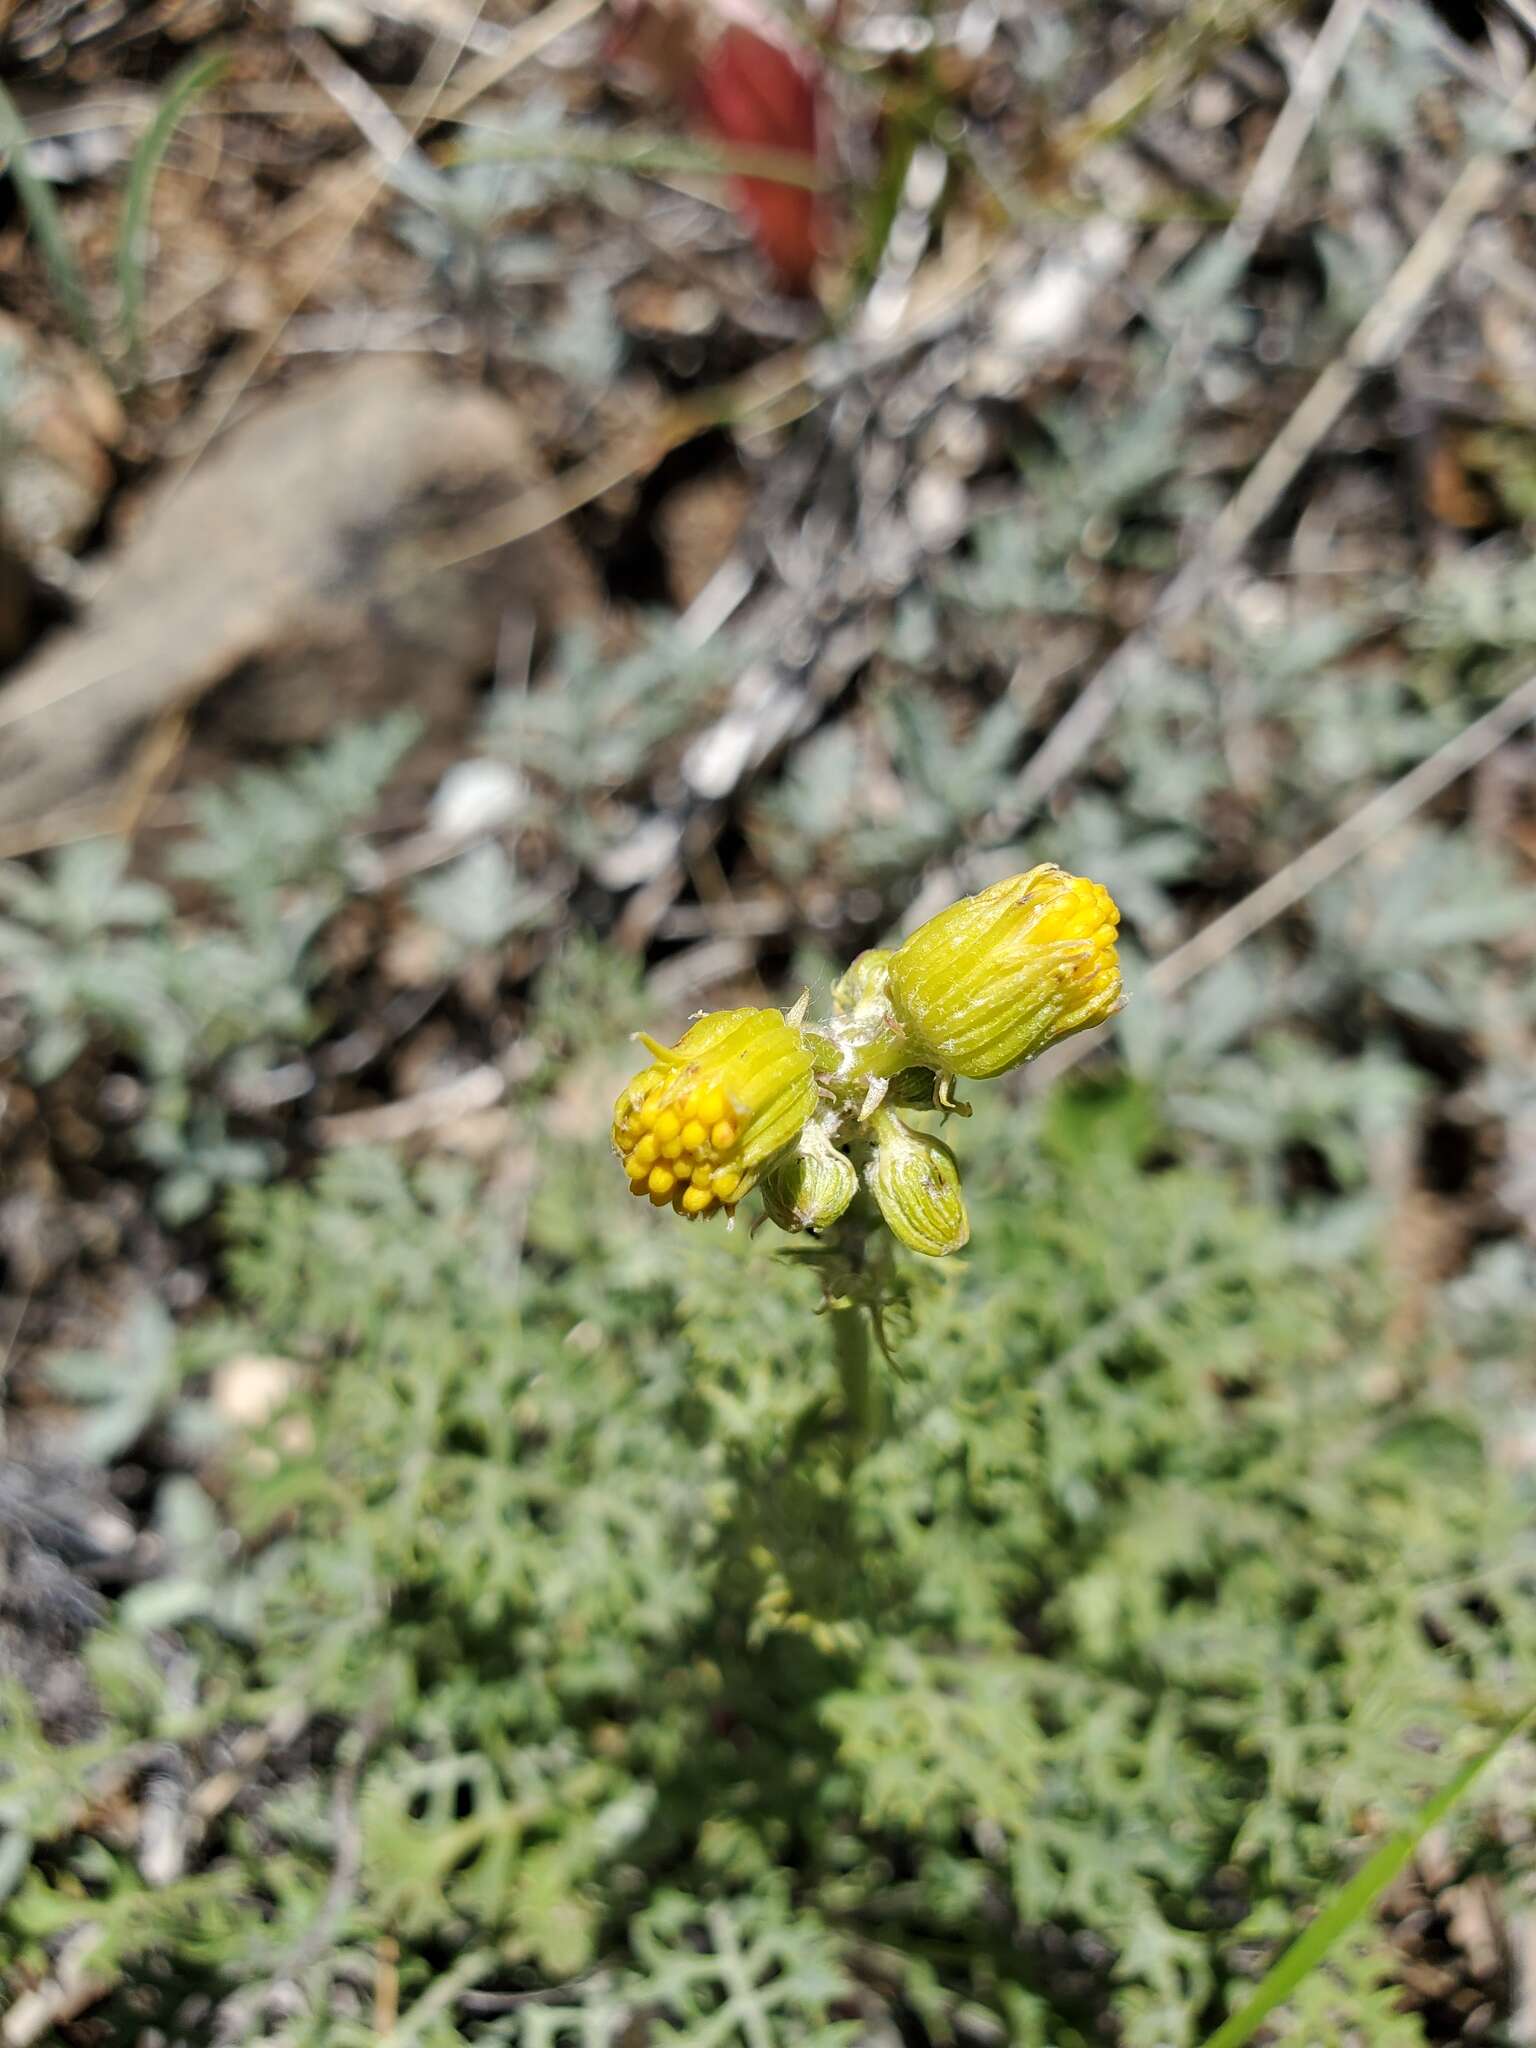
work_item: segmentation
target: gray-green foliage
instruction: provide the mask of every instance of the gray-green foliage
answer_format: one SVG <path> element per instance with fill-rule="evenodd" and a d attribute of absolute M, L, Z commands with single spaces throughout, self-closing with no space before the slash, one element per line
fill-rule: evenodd
<path fill-rule="evenodd" d="M 307 1038 L 316 1027 L 307 994 L 314 971 L 314 939 L 351 889 L 346 856 L 355 832 L 415 734 L 414 721 L 398 718 L 347 733 L 284 771 L 245 771 L 229 788 L 203 790 L 190 802 L 196 832 L 178 849 L 171 866 L 212 898 L 213 914 L 196 923 L 181 918 L 166 888 L 128 875 L 129 849 L 117 839 L 89 840 L 61 848 L 37 872 L 19 863 L 0 864 L 0 1003 L 13 1005 L 29 1078 L 44 1084 L 63 1074 L 93 1042 L 139 1069 L 150 1091 L 134 1140 L 160 1174 L 161 1205 L 172 1222 L 205 1210 L 218 1185 L 265 1176 L 271 1163 L 264 1145 L 230 1136 L 221 1080 Z"/>
<path fill-rule="evenodd" d="M 64 1924 L 98 1930 L 101 1968 L 148 1992 L 150 1951 L 199 1969 L 223 1999 L 306 1957 L 298 2013 L 268 2019 L 289 2040 L 361 2040 L 377 1942 L 397 1941 L 402 2002 L 433 2041 L 609 2042 L 646 2012 L 657 2037 L 695 2048 L 850 2040 L 856 2017 L 896 2002 L 923 2013 L 937 2040 L 979 2023 L 1049 2048 L 1087 2040 L 1106 2011 L 1127 2044 L 1190 2043 L 1241 1987 L 1241 1959 L 1338 1874 L 1356 1831 L 1402 1818 L 1511 1707 L 1536 1649 L 1521 1549 L 1526 1512 L 1446 1367 L 1449 1329 L 1422 1355 L 1389 1322 L 1383 1288 L 1354 1236 L 1290 1227 L 1184 1159 L 1145 1090 L 1059 1094 L 1045 1115 L 993 1108 L 965 1130 L 976 1223 L 969 1257 L 923 1277 L 873 1443 L 848 1432 L 809 1276 L 742 1232 L 688 1231 L 627 1200 L 600 1139 L 606 1085 L 596 1080 L 591 1144 L 543 1146 L 531 1204 L 490 1205 L 467 1169 L 342 1154 L 312 1186 L 236 1191 L 227 1209 L 239 1317 L 198 1335 L 183 1372 L 256 1351 L 293 1360 L 300 1388 L 220 1484 L 242 1549 L 213 1576 L 202 1499 L 174 1505 L 165 1597 L 128 1610 L 88 1648 L 105 1718 L 87 1744 L 50 1752 L 13 1700 L 3 1812 L 38 1847 L 0 1922 L 25 1958 Z M 130 1744 L 171 1740 L 199 1778 L 216 1725 L 311 1726 L 315 1740 L 204 1841 L 185 1880 L 156 1891 L 90 1819 L 89 1784 Z M 1308 1994 L 1308 2023 L 1388 2048 L 1423 2037 L 1352 1954 Z M 338 1772 L 355 1773 L 356 1878 L 332 1912 Z M 175 1624 L 197 1660 L 196 1700 L 172 1697 L 158 1646 Z M 1470 1297 L 1462 1320 L 1480 1343 L 1493 1325 Z"/>
<path fill-rule="evenodd" d="M 450 863 L 420 879 L 410 893 L 413 907 L 426 923 L 441 933 L 455 950 L 465 955 L 498 946 L 513 933 L 548 921 L 552 905 L 549 895 L 527 884 L 499 843 L 485 840 Z"/>
<path fill-rule="evenodd" d="M 1410 826 L 1167 1003 L 1131 961 L 1120 1086 L 977 1116 L 964 1134 L 975 1227 L 968 1257 L 920 1285 L 883 1429 L 863 1448 L 845 1426 L 810 1277 L 739 1234 L 685 1230 L 626 1200 L 604 1146 L 611 1049 L 647 1016 L 630 962 L 554 922 L 552 890 L 487 841 L 414 884 L 410 901 L 461 959 L 528 929 L 559 938 L 541 980 L 511 1203 L 490 1203 L 469 1170 L 343 1154 L 310 1185 L 236 1191 L 225 1207 L 238 1314 L 181 1344 L 145 1312 L 119 1354 L 66 1361 L 57 1384 L 83 1408 L 77 1455 L 130 1455 L 143 1440 L 201 1469 L 163 1487 L 153 1534 L 163 1564 L 84 1649 L 102 1716 L 85 1740 L 53 1746 L 19 1694 L 5 1703 L 1 1931 L 32 1966 L 83 1920 L 134 2012 L 170 1958 L 247 2027 L 253 1990 L 291 1974 L 299 1989 L 262 2022 L 295 2043 L 368 2039 L 379 1942 L 397 1941 L 402 2024 L 418 2040 L 608 2045 L 638 2022 L 687 2048 L 835 2043 L 871 2012 L 917 2014 L 931 2035 L 1075 2048 L 1112 2027 L 1128 2048 L 1197 2042 L 1368 1833 L 1406 1816 L 1512 1708 L 1534 1652 L 1527 1498 L 1485 1439 L 1491 1418 L 1527 1415 L 1532 1275 L 1509 1244 L 1479 1257 L 1417 1339 L 1393 1313 L 1373 1261 L 1379 1160 L 1409 1140 L 1428 1082 L 1403 1055 L 1408 1030 L 1475 1035 L 1495 984 L 1519 1017 L 1530 998 L 1504 951 L 1529 925 L 1530 890 L 1463 827 Z M 1241 894 L 1499 695 L 1532 633 L 1491 559 L 1416 596 L 1399 658 L 1360 655 L 1402 592 L 1295 632 L 1222 615 L 1203 666 L 1152 653 L 1050 838 L 990 849 L 996 873 L 1049 853 L 1108 882 L 1154 954 L 1190 929 L 1189 894 Z M 366 872 L 354 834 L 406 735 L 387 731 L 202 801 L 185 867 L 213 901 L 194 923 L 104 844 L 1 875 L 6 986 L 45 1072 L 100 1034 L 146 1073 L 154 1112 L 138 1134 L 172 1206 L 264 1169 L 226 1154 L 220 1076 L 307 1036 L 315 938 Z M 907 889 L 916 863 L 961 855 L 1001 810 L 1040 707 L 1002 689 L 988 711 L 959 715 L 956 676 L 1072 593 L 1069 520 L 1026 532 L 1030 580 L 1009 584 L 1002 536 L 984 544 L 974 588 L 911 600 L 861 722 L 829 725 L 755 801 L 753 848 L 784 882 Z M 529 693 L 499 702 L 484 741 L 527 778 L 527 821 L 574 870 L 633 833 L 665 762 L 728 668 L 661 629 L 618 665 L 573 642 Z M 217 1771 L 230 1724 L 310 1732 L 297 1755 L 198 1840 L 188 1876 L 151 1886 L 128 1839 L 97 1821 L 98 1788 L 150 1752 L 199 1782 Z M 1388 1944 L 1367 1929 L 1297 1996 L 1297 2037 L 1406 2048 L 1424 2029 L 1399 2007 Z M 289 1411 L 211 1468 L 201 1372 L 254 1352 L 300 1369 Z M 1133 446 L 1087 493 L 1153 493 L 1165 458 Z M 1518 1116 L 1530 1085 L 1508 1059 L 1478 1081 L 1497 1114 Z M 1318 1161 L 1336 1197 L 1298 1200 L 1296 1154 Z M 338 1854 L 355 1827 L 356 1876 L 332 1905 Z M 573 1141 L 570 1100 L 587 1088 L 593 1112 Z"/>
<path fill-rule="evenodd" d="M 485 736 L 487 750 L 501 754 L 563 795 L 593 795 L 629 785 L 651 762 L 654 750 L 696 721 L 707 693 L 718 690 L 739 653 L 722 640 L 699 646 L 675 622 L 658 615 L 648 620 L 635 646 L 619 656 L 605 659 L 593 633 L 573 631 L 563 638 L 538 689 L 501 693 L 494 702 Z"/>
<path fill-rule="evenodd" d="M 220 1187 L 266 1178 L 278 1160 L 272 1143 L 230 1127 L 245 1098 L 245 1083 L 309 1040 L 323 1022 L 311 998 L 325 959 L 319 941 L 339 908 L 374 886 L 364 830 L 418 726 L 398 715 L 350 731 L 279 768 L 248 770 L 188 798 L 192 830 L 170 855 L 168 872 L 194 892 L 189 907 L 161 885 L 132 876 L 127 845 L 104 838 L 64 847 L 37 867 L 0 862 L 0 1029 L 9 1020 L 30 1080 L 54 1082 L 93 1044 L 106 1059 L 122 1059 L 148 1083 L 147 1101 L 133 1120 L 132 1144 L 155 1171 L 160 1212 L 175 1225 L 204 1213 Z M 645 816 L 625 799 L 724 678 L 732 655 L 724 644 L 698 650 L 667 622 L 649 622 L 628 654 L 604 662 L 590 638 L 568 637 L 536 690 L 498 699 L 483 739 L 486 752 L 508 755 L 533 779 L 519 823 L 548 834 L 558 866 L 531 880 L 499 841 L 485 837 L 417 879 L 407 893 L 414 914 L 439 935 L 442 972 L 554 922 L 571 862 L 586 863 L 632 835 Z"/>

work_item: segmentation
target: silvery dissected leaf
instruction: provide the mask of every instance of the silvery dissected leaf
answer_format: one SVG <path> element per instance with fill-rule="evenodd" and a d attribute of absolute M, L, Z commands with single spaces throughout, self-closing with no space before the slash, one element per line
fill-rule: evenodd
<path fill-rule="evenodd" d="M 1197 1077 L 1207 1061 L 1241 1043 L 1260 1023 L 1275 1019 L 1280 996 L 1277 975 L 1263 956 L 1234 952 L 1203 975 L 1197 991 L 1170 998 L 1160 995 L 1148 979 L 1148 962 L 1134 946 L 1122 941 L 1120 951 L 1127 996 L 1126 1006 L 1116 1020 L 1116 1040 L 1131 1071 L 1147 1078 Z"/>
<path fill-rule="evenodd" d="M 140 1295 L 124 1317 L 113 1349 L 105 1352 L 77 1352 L 54 1360 L 48 1371 L 49 1381 L 56 1391 L 79 1404 L 78 1414 L 62 1431 L 64 1451 L 88 1464 L 109 1464 L 130 1448 L 174 1397 L 178 1384 L 174 1325 L 165 1309 L 149 1294 Z"/>
<path fill-rule="evenodd" d="M 119 840 L 102 838 L 77 842 L 53 853 L 40 877 L 17 864 L 0 864 L 0 897 L 19 919 L 70 943 L 87 944 L 114 926 L 141 927 L 164 921 L 171 907 L 165 892 L 151 883 L 124 879 L 129 849 Z"/>
<path fill-rule="evenodd" d="M 532 330 L 516 344 L 519 353 L 558 372 L 574 384 L 596 390 L 611 383 L 623 360 L 624 337 L 613 310 L 610 292 L 601 282 L 580 279 L 568 285 L 564 311 L 551 323 Z"/>
<path fill-rule="evenodd" d="M 33 1844 L 30 1836 L 19 1828 L 0 1829 L 0 1903 L 9 1898 L 25 1873 L 30 1862 Z"/>
<path fill-rule="evenodd" d="M 176 1228 L 207 1212 L 221 1188 L 257 1183 L 267 1178 L 281 1162 L 281 1150 L 271 1141 L 230 1136 L 222 1107 L 205 1103 L 190 1105 L 180 1090 L 163 1089 L 134 1133 L 139 1152 L 162 1171 L 155 1197 L 157 1211 L 166 1222 Z"/>
<path fill-rule="evenodd" d="M 209 1617 L 237 1632 L 256 1606 L 256 1588 L 241 1583 L 237 1570 L 238 1546 L 223 1525 L 209 1494 L 188 1475 L 175 1473 L 165 1481 L 157 1497 L 155 1519 L 165 1561 L 165 1573 L 128 1591 L 121 1604 L 121 1617 L 128 1627 L 146 1633 L 178 1627 L 198 1617 Z"/>
<path fill-rule="evenodd" d="M 425 921 L 468 950 L 487 949 L 500 945 L 515 931 L 529 928 L 544 920 L 551 907 L 551 897 L 532 888 L 522 879 L 501 845 L 488 840 L 446 866 L 421 878 L 410 891 L 413 908 Z"/>
<path fill-rule="evenodd" d="M 417 717 L 402 713 L 349 729 L 282 770 L 245 770 L 228 787 L 199 790 L 188 801 L 200 834 L 176 854 L 174 865 L 237 903 L 271 899 L 285 886 L 313 882 L 339 865 L 346 837 L 366 815 L 421 729 Z"/>
<path fill-rule="evenodd" d="M 28 1039 L 25 1050 L 26 1069 L 32 1079 L 43 1084 L 55 1079 L 68 1069 L 86 1046 L 89 1035 L 85 1026 L 75 1018 L 63 1017 L 44 1021 Z"/>
<path fill-rule="evenodd" d="M 645 619 L 639 644 L 617 658 L 605 659 L 593 634 L 578 630 L 563 636 L 540 685 L 525 692 L 503 692 L 491 705 L 483 737 L 487 750 L 562 789 L 585 793 L 625 785 L 641 771 L 656 746 L 693 724 L 705 697 L 717 689 L 738 660 L 740 650 L 721 634 L 700 648 L 669 618 L 656 616 Z"/>

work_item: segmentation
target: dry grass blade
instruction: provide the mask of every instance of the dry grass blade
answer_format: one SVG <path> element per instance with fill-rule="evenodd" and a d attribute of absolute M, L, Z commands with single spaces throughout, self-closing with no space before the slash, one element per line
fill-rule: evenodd
<path fill-rule="evenodd" d="M 448 122 L 458 121 L 469 107 L 518 69 L 541 54 L 549 45 L 596 13 L 602 0 L 557 0 L 515 31 L 501 51 L 472 68 L 458 84 L 443 91 L 426 111 L 437 120 Z"/>
<path fill-rule="evenodd" d="M 1463 248 L 1471 224 L 1495 203 L 1513 173 L 1509 156 L 1485 151 L 1467 162 L 1436 212 L 1338 358 L 1323 371 L 1299 407 L 1215 523 L 1209 541 L 1212 572 L 1233 562 L 1296 478 L 1316 447 L 1334 426 L 1366 376 L 1392 362 L 1427 309 L 1430 295 Z M 1536 72 L 1532 72 L 1507 108 L 1507 118 L 1523 135 L 1536 117 Z"/>
<path fill-rule="evenodd" d="M 1231 45 L 1253 35 L 1275 17 L 1292 10 L 1297 0 L 1242 0 L 1242 4 L 1216 0 L 1214 5 L 1182 11 L 1145 54 L 1099 92 L 1085 112 L 1051 143 L 1050 160 L 1059 169 L 1068 167 L 1094 148 L 1126 132 L 1147 111 L 1186 82 L 1207 62 Z"/>
<path fill-rule="evenodd" d="M 812 354 L 795 347 L 724 388 L 675 404 L 624 448 L 603 451 L 555 486 L 523 495 L 468 536 L 463 548 L 429 566 L 445 568 L 511 542 L 573 513 L 616 485 L 648 472 L 663 456 L 720 425 L 784 423 L 817 406 L 821 396 L 812 386 Z M 1244 35 L 1281 8 L 1282 0 L 1268 0 L 1260 6 L 1218 8 L 1191 29 L 1180 24 L 1165 32 L 1154 48 L 1101 94 L 1087 113 L 1051 150 L 1052 173 L 1057 176 L 1100 143 L 1115 137 L 1145 109 L 1184 86 L 1201 61 Z M 921 272 L 902 331 L 887 340 L 890 351 L 910 345 L 930 323 L 978 288 L 1006 241 L 999 234 L 953 275 L 937 264 L 938 284 Z M 533 51 L 519 44 L 470 74 L 463 87 L 443 96 L 438 118 L 455 120 L 473 99 Z M 569 0 L 569 9 L 552 8 L 528 29 L 542 31 L 538 48 L 592 11 L 586 0 Z"/>
<path fill-rule="evenodd" d="M 1460 777 L 1480 765 L 1536 717 L 1536 678 L 1534 674 L 1419 764 L 1376 795 L 1225 912 L 1150 966 L 1146 985 L 1161 998 L 1173 997 L 1221 959 L 1258 933 L 1419 811 Z M 1107 1035 L 1102 1029 L 1082 1034 L 1047 1053 L 1031 1071 L 1031 1085 L 1043 1086 L 1080 1063 Z"/>
<path fill-rule="evenodd" d="M 292 38 L 295 51 L 309 73 L 351 121 L 400 191 L 429 206 L 439 198 L 439 179 L 434 168 L 421 151 L 414 135 L 363 78 L 337 58 L 322 38 L 311 32 L 299 32 Z"/>
<path fill-rule="evenodd" d="M 277 346 L 285 329 L 322 279 L 333 269 L 340 253 L 383 192 L 388 189 L 395 167 L 395 157 L 386 152 L 378 163 L 371 161 L 359 170 L 358 200 L 332 235 L 322 238 L 317 258 L 303 272 L 280 314 L 215 384 L 194 444 L 181 463 L 180 476 L 183 480 L 223 428 L 251 382 Z M 416 139 L 433 121 L 457 119 L 478 97 L 542 51 L 548 44 L 595 13 L 602 0 L 557 0 L 494 56 L 475 68 L 459 86 L 450 88 L 446 80 L 424 100 L 408 127 L 400 127 L 401 146 L 414 146 Z M 469 25 L 460 24 L 460 49 Z"/>
<path fill-rule="evenodd" d="M 550 161 L 624 170 L 636 175 L 660 177 L 678 175 L 719 179 L 749 177 L 813 190 L 824 189 L 829 180 L 804 153 L 764 146 L 709 144 L 663 134 L 628 132 L 616 135 L 573 129 L 535 138 L 496 134 L 493 129 L 482 131 L 484 139 L 461 144 L 446 153 L 445 161 L 455 164 Z"/>
<path fill-rule="evenodd" d="M 1295 172 L 1302 151 L 1372 0 L 1335 0 L 1325 22 L 1297 70 L 1294 86 L 1265 142 L 1245 188 L 1237 212 L 1223 234 L 1216 255 L 1217 278 L 1223 287 L 1236 281 L 1253 258 Z M 1209 322 L 1193 317 L 1175 343 L 1170 368 L 1174 376 L 1188 376 L 1209 342 Z"/>
<path fill-rule="evenodd" d="M 1407 774 L 1383 790 L 1239 902 L 1154 965 L 1148 979 L 1160 995 L 1173 995 L 1222 957 L 1288 910 L 1489 756 L 1536 717 L 1536 676 L 1531 677 Z"/>
<path fill-rule="evenodd" d="M 1512 173 L 1507 156 L 1481 152 L 1466 164 L 1435 214 L 1337 358 L 1329 364 L 1212 525 L 1199 554 L 1166 587 L 1145 624 L 1127 638 L 1094 675 L 1021 772 L 1010 798 L 989 823 L 989 835 L 1001 841 L 1014 835 L 1082 761 L 1103 733 L 1136 667 L 1167 629 L 1190 618 L 1239 559 L 1368 375 L 1392 362 L 1425 312 L 1436 284 L 1462 251 L 1472 222 L 1495 202 Z M 1536 73 L 1531 73 L 1506 112 L 1524 129 L 1536 118 Z"/>

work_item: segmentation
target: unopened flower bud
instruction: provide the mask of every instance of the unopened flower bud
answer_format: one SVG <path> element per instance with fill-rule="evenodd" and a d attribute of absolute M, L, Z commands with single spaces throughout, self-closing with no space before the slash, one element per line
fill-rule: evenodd
<path fill-rule="evenodd" d="M 696 1021 L 673 1048 L 640 1033 L 654 1061 L 620 1093 L 613 1118 L 613 1141 L 634 1193 L 693 1220 L 723 1207 L 729 1214 L 781 1154 L 792 1146 L 818 1101 L 811 1053 L 803 1034 L 776 1009 L 716 1011 Z"/>
<path fill-rule="evenodd" d="M 822 1230 L 834 1223 L 847 1209 L 857 1189 L 857 1174 L 851 1161 L 836 1147 L 824 1126 L 813 1120 L 803 1126 L 794 1150 L 769 1171 L 762 1181 L 763 1203 L 771 1220 L 785 1231 Z"/>
<path fill-rule="evenodd" d="M 969 1223 L 961 1189 L 958 1163 L 950 1147 L 937 1137 L 914 1129 L 892 1110 L 881 1110 L 874 1119 L 876 1146 L 866 1178 L 886 1223 L 901 1242 L 920 1254 L 937 1258 L 961 1249 L 969 1239 Z"/>
<path fill-rule="evenodd" d="M 890 1005 L 910 1045 L 912 1058 L 953 1074 L 984 1080 L 1005 1072 L 1072 1034 L 1105 1021 L 1122 1005 L 1122 987 L 1116 952 L 1118 910 L 1103 886 L 1046 864 L 993 885 L 941 912 L 914 932 L 892 956 L 887 969 Z"/>

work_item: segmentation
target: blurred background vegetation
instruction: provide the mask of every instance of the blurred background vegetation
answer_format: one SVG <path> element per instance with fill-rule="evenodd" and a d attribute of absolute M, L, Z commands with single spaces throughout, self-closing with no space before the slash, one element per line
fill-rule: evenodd
<path fill-rule="evenodd" d="M 1536 18 L 1522 0 L 978 0 L 776 8 L 571 0 L 0 0 L 0 2028 L 4 2048 L 147 2042 L 1179 2046 L 1207 2040 L 1297 1928 L 1536 1693 L 1536 741 L 1536 245 L 1530 177 Z M 636 1027 L 670 1037 L 702 1006 L 789 999 L 959 894 L 1045 858 L 1103 880 L 1124 908 L 1131 1003 L 1112 1029 L 990 1089 L 960 1134 L 974 1224 L 964 1256 L 908 1272 L 877 1429 L 841 1412 L 814 1258 L 628 1203 L 606 1131 Z M 1536 1769 L 1517 1740 L 1273 2017 L 1265 2039 L 1368 2048 L 1536 2041 Z"/>

